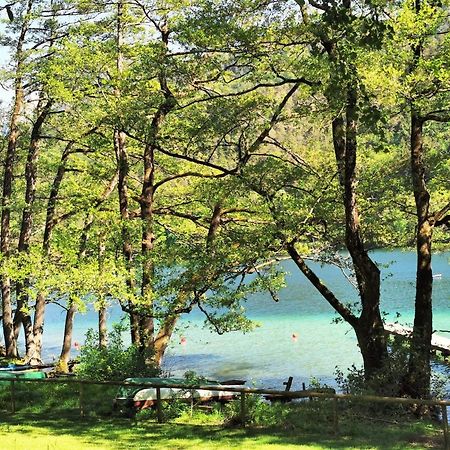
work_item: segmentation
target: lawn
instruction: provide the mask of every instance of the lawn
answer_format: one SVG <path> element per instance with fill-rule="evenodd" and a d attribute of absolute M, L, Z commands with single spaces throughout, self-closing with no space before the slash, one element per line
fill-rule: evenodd
<path fill-rule="evenodd" d="M 378 449 L 404 450 L 409 449 L 443 448 L 442 431 L 434 425 L 420 422 L 410 422 L 399 425 L 383 424 L 366 420 L 350 423 L 342 422 L 340 432 L 336 437 L 329 425 L 311 427 L 299 426 L 289 423 L 283 426 L 261 427 L 227 427 L 213 417 L 205 420 L 204 416 L 189 418 L 183 417 L 175 422 L 160 424 L 148 420 L 117 418 L 79 418 L 75 414 L 71 417 L 43 416 L 17 413 L 13 416 L 9 414 L 2 414 L 0 418 L 0 448 L 6 450 L 79 450 L 172 449 L 229 449 L 233 448 L 250 449 Z"/>
<path fill-rule="evenodd" d="M 184 404 L 171 403 L 164 406 L 164 414 L 170 421 L 163 424 L 156 423 L 155 413 L 148 410 L 131 419 L 115 415 L 112 408 L 112 400 L 117 389 L 113 387 L 87 386 L 84 395 L 84 407 L 85 417 L 80 417 L 78 385 L 41 385 L 28 384 L 16 386 L 15 414 L 11 413 L 11 393 L 8 385 L 0 386 L 0 450 L 70 450 L 205 449 L 323 449 L 368 449 L 405 450 L 410 449 L 443 448 L 443 428 L 437 423 L 413 420 L 406 410 L 396 407 L 375 405 L 363 406 L 346 402 L 338 402 L 339 431 L 335 435 L 333 423 L 333 404 L 328 400 L 272 405 L 264 403 L 257 397 L 249 397 L 247 403 L 249 425 L 244 429 L 235 420 L 239 412 L 239 401 L 222 410 L 215 406 L 211 412 L 193 411 Z"/>

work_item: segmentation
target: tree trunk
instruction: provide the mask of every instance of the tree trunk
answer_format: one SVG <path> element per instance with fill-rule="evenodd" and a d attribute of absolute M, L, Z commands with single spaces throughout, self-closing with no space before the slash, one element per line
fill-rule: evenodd
<path fill-rule="evenodd" d="M 415 305 L 415 314 L 408 369 L 405 386 L 406 393 L 416 398 L 430 398 L 431 367 L 430 363 L 432 330 L 432 285 L 433 281 L 431 264 L 432 254 L 431 250 L 433 230 L 435 223 L 434 217 L 430 216 L 430 195 L 427 189 L 425 178 L 425 169 L 423 143 L 423 128 L 424 120 L 420 116 L 414 104 L 411 104 L 411 120 L 410 155 L 412 182 L 416 208 L 417 224 L 416 237 L 417 259 Z M 411 69 L 416 68 L 422 57 L 422 42 L 417 42 L 413 48 L 414 56 Z M 415 0 L 415 9 L 417 15 L 421 13 L 421 0 Z"/>
<path fill-rule="evenodd" d="M 361 313 L 357 323 L 353 325 L 358 341 L 363 359 L 366 379 L 370 379 L 385 363 L 388 356 L 386 340 L 379 306 L 380 300 L 380 271 L 367 253 L 362 239 L 356 189 L 357 183 L 356 165 L 357 153 L 358 89 L 356 84 L 357 76 L 351 61 L 345 61 L 346 73 L 342 73 L 342 66 L 336 42 L 322 35 L 321 41 L 331 63 L 335 66 L 336 72 L 341 77 L 335 77 L 337 85 L 333 89 L 340 88 L 345 97 L 345 112 L 337 115 L 332 122 L 333 145 L 339 178 L 343 191 L 343 201 L 345 213 L 346 231 L 346 246 L 351 256 L 358 287 L 361 304 Z M 341 5 L 351 14 L 351 0 L 345 0 Z M 329 100 L 330 105 L 335 104 L 335 100 L 332 96 Z"/>
<path fill-rule="evenodd" d="M 62 349 L 58 365 L 60 371 L 67 372 L 68 370 L 67 364 L 70 356 L 70 351 L 72 340 L 73 321 L 77 310 L 76 305 L 72 299 L 69 299 L 68 304 L 68 309 L 66 315 L 65 326 Z M 78 255 L 78 263 L 85 257 L 87 248 L 88 236 L 90 230 L 93 224 L 92 214 L 90 212 L 87 217 L 81 234 Z M 110 181 L 100 197 L 95 201 L 95 207 L 99 207 L 111 194 L 115 189 L 118 178 L 117 172 Z"/>
<path fill-rule="evenodd" d="M 107 309 L 105 305 L 101 305 L 98 312 L 99 343 L 99 347 L 102 348 L 106 348 L 108 343 L 107 336 Z"/>
<path fill-rule="evenodd" d="M 27 354 L 27 362 L 30 364 L 42 364 L 42 340 L 44 328 L 45 307 L 46 303 L 44 293 L 38 293 L 35 303 L 35 307 L 33 327 L 33 339 L 32 346 Z"/>
<path fill-rule="evenodd" d="M 164 100 L 161 104 L 153 117 L 150 127 L 143 155 L 144 165 L 143 184 L 140 202 L 141 204 L 142 242 L 141 252 L 142 258 L 142 276 L 141 293 L 143 301 L 143 307 L 139 323 L 141 340 L 140 347 L 149 362 L 154 349 L 153 291 L 152 284 L 154 268 L 153 263 L 154 232 L 153 213 L 155 166 L 155 145 L 160 128 L 165 118 L 176 105 L 175 99 L 169 89 L 164 68 L 159 75 L 159 82 L 161 90 L 164 95 Z M 163 47 L 164 48 L 162 57 L 164 59 L 168 46 L 169 31 L 165 25 L 161 27 L 161 35 Z"/>
<path fill-rule="evenodd" d="M 66 315 L 64 331 L 63 344 L 58 364 L 58 371 L 66 373 L 69 371 L 68 364 L 70 357 L 70 352 L 72 344 L 73 332 L 73 323 L 75 314 L 77 309 L 76 305 L 72 299 L 69 299 L 68 304 L 68 309 Z"/>
<path fill-rule="evenodd" d="M 129 230 L 129 225 L 128 189 L 127 182 L 129 167 L 127 150 L 126 149 L 126 137 L 124 132 L 118 129 L 114 129 L 114 145 L 117 161 L 119 178 L 118 179 L 118 187 L 119 209 L 122 223 L 121 226 L 122 250 L 126 268 L 129 275 L 126 280 L 127 286 L 131 293 L 135 291 L 135 281 L 132 275 L 132 269 L 133 259 L 131 238 Z M 131 341 L 133 345 L 140 346 L 139 317 L 132 302 L 128 301 L 126 307 L 122 308 L 129 314 L 130 324 Z"/>
<path fill-rule="evenodd" d="M 346 222 L 346 246 L 351 256 L 357 281 L 361 304 L 361 314 L 355 331 L 357 336 L 364 362 L 365 375 L 368 380 L 379 370 L 383 367 L 387 358 L 387 345 L 380 310 L 380 272 L 378 268 L 368 255 L 362 240 L 356 190 L 357 183 L 356 168 L 357 144 L 357 96 L 355 88 L 349 85 L 347 91 L 345 151 L 344 160 L 340 160 L 336 151 L 338 169 L 344 165 L 344 202 Z"/>
<path fill-rule="evenodd" d="M 47 203 L 46 216 L 42 248 L 43 258 L 48 257 L 50 250 L 50 244 L 52 232 L 55 224 L 55 213 L 58 194 L 66 169 L 66 164 L 74 143 L 72 140 L 67 144 L 62 153 L 58 169 L 53 181 L 49 197 Z M 40 292 L 36 296 L 33 327 L 33 341 L 29 351 L 29 356 L 27 353 L 27 359 L 29 364 L 38 364 L 42 363 L 42 341 L 44 329 L 46 299 L 44 293 Z"/>
<path fill-rule="evenodd" d="M 129 167 L 128 156 L 126 146 L 126 135 L 119 124 L 115 127 L 113 139 L 119 175 L 118 186 L 119 208 L 122 223 L 121 227 L 122 247 L 122 251 L 126 267 L 129 275 L 126 281 L 128 289 L 132 292 L 135 292 L 136 283 L 132 274 L 132 263 L 133 259 L 131 238 L 129 230 L 129 218 L 128 177 Z M 118 1 L 117 6 L 116 43 L 117 48 L 116 61 L 116 65 L 119 81 L 123 71 L 123 54 L 122 49 L 124 38 L 124 28 L 123 17 L 125 6 L 124 1 Z M 129 313 L 131 340 L 132 344 L 140 347 L 139 317 L 132 302 L 128 301 L 126 305 L 122 305 L 123 310 Z M 117 100 L 118 109 L 120 109 L 119 103 L 121 96 L 121 90 L 117 86 L 114 93 Z"/>
<path fill-rule="evenodd" d="M 11 299 L 11 286 L 9 277 L 3 276 L 2 281 L 2 310 L 3 316 L 2 320 L 3 324 L 3 330 L 5 346 L 5 353 L 7 358 L 17 358 L 18 356 L 17 347 L 15 338 L 12 312 Z"/>
<path fill-rule="evenodd" d="M 33 1 L 29 0 L 24 15 L 25 19 L 22 23 L 20 34 L 16 44 L 15 58 L 17 62 L 15 70 L 16 76 L 14 83 L 14 100 L 11 117 L 9 125 L 9 130 L 7 150 L 4 165 L 2 200 L 1 229 L 1 251 L 4 257 L 8 258 L 10 251 L 10 238 L 11 232 L 10 227 L 11 203 L 14 163 L 16 156 L 17 142 L 19 135 L 19 122 L 24 103 L 24 97 L 22 73 L 24 61 L 24 55 L 23 48 L 29 25 L 29 15 L 31 12 Z M 16 339 L 15 339 L 13 318 L 12 314 L 11 291 L 11 279 L 4 274 L 1 281 L 3 322 L 3 331 L 7 358 L 14 358 L 18 356 Z"/>
<path fill-rule="evenodd" d="M 19 252 L 28 253 L 32 231 L 33 217 L 33 207 L 35 199 L 37 176 L 37 164 L 39 149 L 40 136 L 42 127 L 49 113 L 53 103 L 52 100 L 48 100 L 41 110 L 41 99 L 37 105 L 38 115 L 32 129 L 25 170 L 26 187 L 25 192 L 25 206 L 23 210 L 22 217 L 18 248 Z M 27 352 L 25 360 L 29 361 L 31 354 L 35 355 L 35 350 L 33 328 L 32 320 L 30 315 L 27 311 L 29 301 L 27 291 L 30 284 L 29 280 L 25 279 L 23 283 L 16 283 L 16 295 L 17 303 L 16 316 L 14 319 L 16 340 L 18 336 L 20 327 L 22 324 L 25 331 L 25 341 Z"/>
<path fill-rule="evenodd" d="M 139 320 L 139 327 L 141 340 L 140 345 L 142 351 L 152 351 L 154 334 L 153 307 L 152 289 L 153 269 L 153 256 L 152 254 L 154 237 L 153 230 L 153 195 L 154 173 L 154 147 L 151 142 L 145 146 L 144 159 L 144 169 L 143 186 L 141 200 L 142 240 L 142 277 L 141 294 L 143 301 L 143 308 Z"/>
<path fill-rule="evenodd" d="M 160 367 L 165 353 L 170 342 L 174 329 L 179 317 L 178 315 L 172 315 L 165 318 L 160 327 L 154 342 L 154 354 L 153 358 L 156 365 Z"/>
<path fill-rule="evenodd" d="M 103 292 L 100 297 L 100 304 L 98 312 L 98 320 L 99 342 L 99 348 L 107 348 L 107 313 L 106 300 Z M 104 255 L 106 248 L 104 242 L 104 237 L 100 235 L 99 239 L 98 260 L 98 264 L 99 276 L 102 277 L 104 270 Z"/>
<path fill-rule="evenodd" d="M 411 344 L 408 379 L 405 387 L 409 395 L 418 398 L 428 398 L 430 394 L 430 381 L 431 371 L 430 362 L 432 330 L 432 285 L 433 281 L 431 263 L 432 255 L 431 251 L 434 222 L 430 218 L 429 210 L 430 206 L 430 195 L 426 187 L 425 178 L 425 167 L 423 159 L 423 121 L 414 110 L 411 119 L 411 169 L 417 217 L 417 229 L 416 236 L 417 258 L 415 310 L 413 333 Z"/>
<path fill-rule="evenodd" d="M 73 140 L 67 144 L 62 153 L 58 169 L 53 181 L 49 197 L 47 203 L 47 207 L 43 243 L 43 252 L 45 256 L 48 256 L 50 249 L 50 242 L 55 223 L 55 211 L 60 187 L 66 171 L 67 162 L 74 144 Z"/>

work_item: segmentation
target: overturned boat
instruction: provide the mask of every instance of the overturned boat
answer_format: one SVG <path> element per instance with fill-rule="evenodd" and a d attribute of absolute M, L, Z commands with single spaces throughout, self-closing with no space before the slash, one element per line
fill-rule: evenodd
<path fill-rule="evenodd" d="M 233 380 L 233 385 L 228 382 L 222 382 L 210 380 L 205 380 L 198 383 L 202 386 L 201 388 L 189 387 L 192 381 L 181 378 L 158 378 L 128 378 L 123 381 L 130 384 L 120 387 L 113 404 L 114 409 L 129 415 L 143 409 L 151 408 L 157 404 L 157 391 L 160 390 L 160 399 L 163 401 L 172 401 L 177 400 L 185 402 L 203 403 L 214 402 L 226 403 L 236 398 L 240 393 L 226 390 L 229 387 L 236 388 L 242 387 L 243 381 L 237 380 Z M 145 384 L 152 384 L 152 387 L 143 387 L 138 384 Z"/>

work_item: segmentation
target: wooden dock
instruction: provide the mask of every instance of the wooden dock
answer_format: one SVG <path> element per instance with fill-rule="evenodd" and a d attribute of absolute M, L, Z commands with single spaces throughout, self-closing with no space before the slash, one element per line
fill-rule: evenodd
<path fill-rule="evenodd" d="M 434 334 L 432 336 L 431 347 L 433 351 L 437 351 L 441 352 L 445 356 L 450 356 L 450 339 Z M 394 323 L 385 323 L 384 328 L 387 333 L 392 335 L 401 336 L 405 338 L 411 338 L 413 330 L 411 327 L 409 327 Z"/>

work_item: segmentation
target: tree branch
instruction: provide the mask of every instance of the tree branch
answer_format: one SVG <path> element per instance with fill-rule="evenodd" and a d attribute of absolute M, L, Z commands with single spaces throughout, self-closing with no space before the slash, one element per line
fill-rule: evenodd
<path fill-rule="evenodd" d="M 349 308 L 344 305 L 327 287 L 307 265 L 295 248 L 295 246 L 292 242 L 286 244 L 286 250 L 294 262 L 300 270 L 312 284 L 344 320 L 354 327 L 356 327 L 358 323 L 358 318 L 351 312 Z"/>

